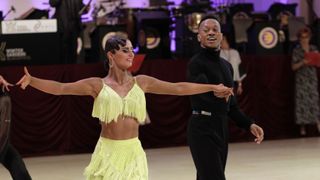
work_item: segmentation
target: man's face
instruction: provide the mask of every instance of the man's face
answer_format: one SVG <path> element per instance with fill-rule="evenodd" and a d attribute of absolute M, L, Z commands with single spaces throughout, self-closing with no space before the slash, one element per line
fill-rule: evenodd
<path fill-rule="evenodd" d="M 198 34 L 198 41 L 199 41 L 201 46 L 205 48 L 219 48 L 222 39 L 222 35 L 220 25 L 218 21 L 214 19 L 207 19 L 200 24 Z"/>

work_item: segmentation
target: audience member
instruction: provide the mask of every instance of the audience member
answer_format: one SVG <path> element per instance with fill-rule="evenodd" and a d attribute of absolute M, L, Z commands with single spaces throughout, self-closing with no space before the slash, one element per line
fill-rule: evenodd
<path fill-rule="evenodd" d="M 242 85 L 242 81 L 245 76 L 247 76 L 243 73 L 240 73 L 240 68 L 241 60 L 239 52 L 235 49 L 231 48 L 228 40 L 226 36 L 223 36 L 223 38 L 221 44 L 220 57 L 228 61 L 231 65 L 233 69 L 233 79 L 235 83 L 236 91 L 238 95 L 241 95 L 243 91 Z"/>
<path fill-rule="evenodd" d="M 307 53 L 312 52 L 319 52 L 316 46 L 310 44 L 310 40 L 312 35 L 309 28 L 305 27 L 299 31 L 297 35 L 299 40 L 299 44 L 294 48 L 292 55 L 292 69 L 295 73 L 295 120 L 296 124 L 300 126 L 300 135 L 306 135 L 306 130 L 305 125 L 313 124 L 317 124 L 318 131 L 320 132 L 320 126 L 319 115 L 320 111 L 319 106 L 318 81 L 317 70 L 315 66 L 309 65 L 310 59 L 306 55 Z"/>

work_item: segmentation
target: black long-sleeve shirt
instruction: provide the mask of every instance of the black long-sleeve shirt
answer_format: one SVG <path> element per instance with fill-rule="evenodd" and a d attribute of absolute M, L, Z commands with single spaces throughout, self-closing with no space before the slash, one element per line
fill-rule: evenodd
<path fill-rule="evenodd" d="M 233 87 L 233 72 L 231 64 L 219 56 L 220 52 L 215 49 L 210 49 L 202 48 L 199 53 L 194 56 L 190 61 L 188 68 L 188 72 L 187 77 L 190 82 L 204 83 L 213 84 L 222 84 L 228 87 Z M 228 116 L 235 121 L 238 126 L 248 130 L 251 124 L 252 124 L 252 120 L 243 113 L 240 110 L 234 96 L 231 96 L 228 102 L 223 98 L 219 98 L 215 96 L 212 92 L 205 93 L 191 96 L 191 105 L 193 110 L 202 110 L 210 112 L 214 115 L 222 115 Z"/>

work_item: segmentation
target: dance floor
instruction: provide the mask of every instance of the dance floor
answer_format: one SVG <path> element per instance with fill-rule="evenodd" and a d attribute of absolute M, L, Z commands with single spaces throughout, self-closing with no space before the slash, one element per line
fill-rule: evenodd
<path fill-rule="evenodd" d="M 314 137 L 312 138 L 305 138 L 281 140 L 265 141 L 260 146 L 250 142 L 240 143 L 230 143 L 229 157 L 226 169 L 227 180 L 300 180 L 304 179 L 311 180 L 320 180 L 320 137 Z M 173 148 L 149 149 L 146 150 L 149 166 L 149 172 L 150 180 L 195 180 L 195 171 L 188 147 L 171 147 Z M 34 180 L 82 180 L 86 179 L 82 175 L 83 170 L 88 163 L 90 158 L 90 154 L 79 154 L 75 155 L 71 155 L 25 158 L 24 160 Z M 1 164 L 0 169 L 0 180 L 11 180 L 9 174 Z"/>

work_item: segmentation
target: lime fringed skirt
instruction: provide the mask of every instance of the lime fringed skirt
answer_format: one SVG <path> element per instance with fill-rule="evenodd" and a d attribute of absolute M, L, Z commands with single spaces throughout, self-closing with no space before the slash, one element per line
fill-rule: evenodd
<path fill-rule="evenodd" d="M 148 180 L 148 172 L 146 155 L 144 151 L 138 138 L 134 138 L 126 140 L 113 140 L 101 137 L 100 137 L 98 141 L 93 154 L 92 155 L 91 160 L 89 164 L 85 169 L 84 176 L 85 174 L 87 180 Z"/>

